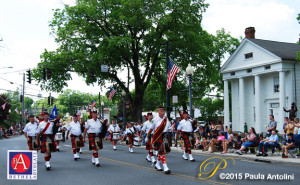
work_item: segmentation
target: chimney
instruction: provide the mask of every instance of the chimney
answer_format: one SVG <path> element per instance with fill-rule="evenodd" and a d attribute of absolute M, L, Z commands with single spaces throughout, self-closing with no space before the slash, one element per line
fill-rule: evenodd
<path fill-rule="evenodd" d="M 245 38 L 250 39 L 255 39 L 255 28 L 253 27 L 249 27 L 245 29 Z"/>

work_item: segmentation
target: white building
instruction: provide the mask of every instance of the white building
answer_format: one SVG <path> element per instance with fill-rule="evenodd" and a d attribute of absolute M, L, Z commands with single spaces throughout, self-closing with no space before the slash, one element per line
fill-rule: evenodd
<path fill-rule="evenodd" d="M 277 129 L 282 133 L 283 120 L 288 114 L 283 111 L 283 106 L 290 110 L 291 102 L 295 102 L 298 107 L 300 104 L 300 63 L 296 61 L 297 54 L 300 50 L 300 46 L 296 44 L 271 41 L 265 40 L 255 39 L 255 30 L 252 26 L 245 30 L 246 37 L 236 50 L 224 64 L 219 72 L 223 74 L 224 86 L 224 121 L 227 126 L 232 121 L 233 130 L 243 131 L 245 121 L 248 124 L 248 128 L 253 127 L 256 129 L 257 133 L 266 132 L 266 126 L 269 121 L 269 115 L 273 114 L 277 123 Z M 229 90 L 229 84 L 231 84 L 231 89 Z M 229 94 L 231 91 L 231 102 Z M 230 117 L 230 110 L 232 110 L 232 114 Z"/>

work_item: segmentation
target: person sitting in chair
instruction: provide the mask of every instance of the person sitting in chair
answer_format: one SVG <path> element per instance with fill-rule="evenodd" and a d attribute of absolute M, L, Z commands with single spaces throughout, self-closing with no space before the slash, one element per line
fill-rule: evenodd
<path fill-rule="evenodd" d="M 258 152 L 257 156 L 264 156 L 264 157 L 268 156 L 267 151 L 268 151 L 268 147 L 274 147 L 278 145 L 278 142 L 279 138 L 277 134 L 276 135 L 276 131 L 273 130 L 272 133 L 272 135 L 266 139 L 262 140 L 259 144 L 259 154 Z M 264 154 L 262 151 L 263 147 L 264 149 Z"/>
<path fill-rule="evenodd" d="M 245 139 L 247 140 L 244 143 L 243 141 L 242 147 L 234 153 L 240 154 L 238 155 L 242 155 L 242 151 L 243 151 L 247 148 L 253 146 L 257 143 L 258 139 L 256 135 L 256 132 L 254 128 L 252 126 L 249 131 L 249 135 L 248 133 Z"/>
<path fill-rule="evenodd" d="M 282 151 L 282 158 L 288 158 L 288 150 L 292 150 L 294 148 L 295 140 L 293 138 L 293 133 L 289 133 L 291 134 L 288 134 L 288 139 L 286 143 L 285 144 L 284 146 L 283 144 Z"/>

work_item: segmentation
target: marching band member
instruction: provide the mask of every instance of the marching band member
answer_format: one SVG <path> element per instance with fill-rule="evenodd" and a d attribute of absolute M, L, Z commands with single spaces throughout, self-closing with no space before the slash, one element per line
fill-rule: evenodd
<path fill-rule="evenodd" d="M 133 149 L 132 148 L 133 144 L 133 140 L 135 132 L 135 130 L 131 123 L 129 121 L 127 124 L 127 127 L 125 131 L 125 135 L 127 136 L 129 148 L 129 152 L 133 153 Z"/>
<path fill-rule="evenodd" d="M 32 151 L 32 144 L 35 144 L 31 142 L 36 139 L 36 133 L 38 126 L 34 119 L 36 118 L 32 115 L 30 115 L 29 118 L 29 123 L 26 124 L 23 130 L 24 134 L 25 138 L 26 136 L 28 146 L 30 151 L 31 149 Z"/>
<path fill-rule="evenodd" d="M 79 121 L 77 119 L 77 115 L 73 115 L 73 120 L 69 125 L 69 127 L 66 136 L 66 140 L 68 140 L 69 133 L 71 132 L 71 140 L 74 157 L 74 160 L 80 159 L 79 152 L 81 147 L 84 147 L 83 139 L 82 134 L 81 125 Z M 76 141 L 77 138 L 80 141 Z"/>
<path fill-rule="evenodd" d="M 59 126 L 58 131 L 60 133 L 61 133 L 63 132 L 63 128 L 60 122 L 60 118 L 57 116 L 54 120 L 54 124 L 57 124 Z M 60 149 L 59 144 L 59 140 L 56 139 L 54 135 L 56 146 L 56 151 L 58 151 L 59 152 L 60 150 L 59 147 Z"/>
<path fill-rule="evenodd" d="M 151 143 L 151 139 L 153 136 L 153 132 L 154 134 L 153 130 L 152 132 L 148 137 L 148 142 L 146 144 L 146 150 L 148 150 L 148 154 L 146 158 L 147 161 L 150 162 L 154 163 L 156 162 L 155 158 L 153 154 L 153 149 Z M 153 122 L 153 120 L 152 122 L 153 117 L 152 113 L 148 113 L 147 116 L 148 120 L 145 122 L 143 127 L 142 128 L 142 132 L 145 132 L 147 134 L 152 126 Z"/>
<path fill-rule="evenodd" d="M 112 141 L 114 151 L 115 149 L 116 151 L 116 148 L 117 140 L 113 138 L 113 134 L 116 133 L 120 134 L 120 129 L 118 125 L 119 124 L 116 124 L 117 117 L 115 116 L 114 115 L 112 122 L 113 123 L 109 126 L 108 130 L 110 134 L 111 138 L 110 141 Z"/>
<path fill-rule="evenodd" d="M 193 162 L 195 161 L 191 153 L 191 144 L 189 138 L 193 133 L 193 128 L 192 124 L 188 118 L 188 112 L 184 111 L 183 114 L 184 120 L 183 118 L 180 122 L 177 130 L 181 132 L 184 143 L 185 149 L 184 153 L 182 157 L 184 160 L 188 160 L 187 154 L 189 154 L 189 160 Z"/>
<path fill-rule="evenodd" d="M 81 131 L 83 134 L 85 127 L 85 123 L 83 118 L 80 118 L 80 115 L 78 115 L 78 120 L 80 123 L 81 127 Z M 80 147 L 79 153 L 82 154 L 82 148 Z M 83 145 L 84 147 L 84 142 Z"/>
<path fill-rule="evenodd" d="M 45 112 L 44 115 L 44 121 L 40 122 L 40 123 L 37 129 L 37 133 L 36 135 L 37 139 L 36 143 L 39 147 L 40 146 L 41 153 L 45 153 L 45 158 L 44 156 L 46 170 L 50 171 L 51 165 L 50 167 L 51 152 L 56 152 L 56 148 L 54 138 L 54 134 L 57 130 L 58 128 L 59 127 L 52 122 L 50 122 L 49 118 L 49 114 Z"/>
<path fill-rule="evenodd" d="M 84 144 L 85 142 L 86 133 L 88 133 L 89 143 L 89 150 L 92 151 L 93 151 L 92 164 L 95 164 L 97 168 L 98 167 L 100 166 L 98 155 L 98 150 L 104 149 L 103 148 L 102 137 L 100 137 L 101 129 L 102 131 L 102 126 L 101 122 L 97 119 L 97 112 L 92 112 L 92 119 L 88 120 L 85 126 L 84 134 L 83 139 Z"/>
<path fill-rule="evenodd" d="M 170 174 L 171 172 L 168 167 L 167 164 L 164 149 L 163 140 L 165 137 L 167 133 L 168 129 L 171 125 L 169 121 L 165 115 L 165 111 L 164 107 L 159 107 L 158 110 L 158 116 L 153 119 L 153 124 L 146 136 L 145 141 L 147 144 L 149 135 L 151 135 L 151 134 L 154 129 L 154 132 L 152 140 L 152 146 L 154 143 L 154 146 L 158 152 L 157 161 L 155 165 L 155 169 L 159 170 L 157 171 L 162 171 L 161 165 L 160 165 L 162 162 L 165 174 Z"/>

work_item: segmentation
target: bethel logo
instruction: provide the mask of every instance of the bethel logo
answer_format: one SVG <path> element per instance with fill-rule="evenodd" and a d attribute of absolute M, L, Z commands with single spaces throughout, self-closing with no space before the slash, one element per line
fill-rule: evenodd
<path fill-rule="evenodd" d="M 18 150 L 9 150 L 8 152 L 7 165 L 8 163 L 7 174 L 7 179 L 30 180 L 36 180 L 37 178 L 37 153 L 36 151 Z"/>

